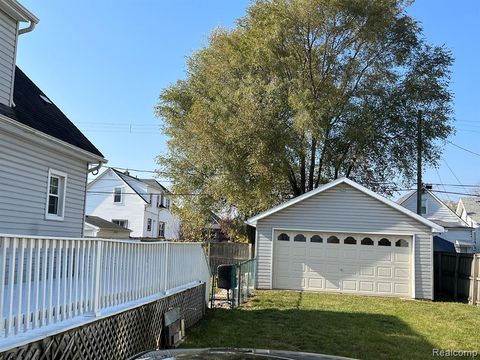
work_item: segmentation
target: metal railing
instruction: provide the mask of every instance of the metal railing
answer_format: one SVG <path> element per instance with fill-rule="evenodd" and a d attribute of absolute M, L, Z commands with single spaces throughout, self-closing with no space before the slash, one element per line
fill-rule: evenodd
<path fill-rule="evenodd" d="M 196 282 L 205 282 L 208 290 L 210 278 L 209 266 L 201 243 L 153 242 L 145 242 L 104 239 L 24 237 L 6 236 L 0 235 L 0 336 L 5 338 L 72 319 L 69 324 L 78 316 L 100 316 L 104 310 L 130 304 L 137 304 L 148 301 L 148 297 L 166 295 L 183 286 Z"/>

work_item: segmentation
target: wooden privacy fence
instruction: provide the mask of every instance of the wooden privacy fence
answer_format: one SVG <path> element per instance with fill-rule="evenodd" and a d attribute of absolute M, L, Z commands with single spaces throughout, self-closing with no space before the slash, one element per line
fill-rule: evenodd
<path fill-rule="evenodd" d="M 434 252 L 434 280 L 435 298 L 440 299 L 447 298 L 456 301 L 464 301 L 474 305 L 480 305 L 480 254 L 449 253 L 445 252 Z"/>
<path fill-rule="evenodd" d="M 210 267 L 214 273 L 219 265 L 226 264 L 237 264 L 245 261 L 251 258 L 251 244 L 243 243 L 216 242 L 208 243 L 208 249 Z"/>
<path fill-rule="evenodd" d="M 201 243 L 143 242 L 105 239 L 22 237 L 0 236 L 0 348 L 3 340 L 25 333 L 55 325 L 57 329 L 64 323 L 71 327 L 80 316 L 98 316 L 126 305 L 139 305 L 155 296 L 166 295 L 189 284 L 204 282 L 209 289 L 210 272 L 207 260 Z"/>

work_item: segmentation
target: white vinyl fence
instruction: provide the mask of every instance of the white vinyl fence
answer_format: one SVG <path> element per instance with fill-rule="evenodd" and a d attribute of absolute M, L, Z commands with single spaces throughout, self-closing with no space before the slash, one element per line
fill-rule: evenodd
<path fill-rule="evenodd" d="M 165 295 L 189 284 L 205 281 L 207 292 L 209 288 L 210 272 L 207 259 L 200 243 L 144 242 L 98 239 L 82 239 L 0 236 L 0 328 L 0 337 L 9 337 L 80 316 L 100 316 L 103 311 L 122 305 L 137 302 L 155 295 Z"/>

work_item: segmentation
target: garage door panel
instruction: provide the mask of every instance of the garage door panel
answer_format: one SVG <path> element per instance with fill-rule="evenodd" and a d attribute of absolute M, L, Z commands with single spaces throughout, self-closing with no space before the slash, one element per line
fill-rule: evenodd
<path fill-rule="evenodd" d="M 350 291 L 357 292 L 358 290 L 357 285 L 357 281 L 355 280 L 342 280 L 342 290 L 345 291 Z"/>
<path fill-rule="evenodd" d="M 391 267 L 379 266 L 377 268 L 377 273 L 378 277 L 385 278 L 392 278 L 393 276 L 393 270 Z"/>
<path fill-rule="evenodd" d="M 274 287 L 282 289 L 297 289 L 353 293 L 376 294 L 387 296 L 397 296 L 408 297 L 411 292 L 412 269 L 411 238 L 403 236 L 408 242 L 408 246 L 402 247 L 396 246 L 396 242 L 400 237 L 384 235 L 348 234 L 331 234 L 324 232 L 295 231 L 295 234 L 304 234 L 306 242 L 292 241 L 288 242 L 274 241 Z M 351 236 L 357 240 L 356 244 L 345 244 L 345 239 Z M 339 243 L 335 244 L 326 242 L 331 235 L 339 239 Z M 320 242 L 318 237 L 312 242 L 313 235 L 320 235 L 324 242 Z M 387 238 L 381 242 L 391 246 L 379 246 L 380 239 Z M 362 239 L 370 237 L 366 242 L 362 243 Z"/>

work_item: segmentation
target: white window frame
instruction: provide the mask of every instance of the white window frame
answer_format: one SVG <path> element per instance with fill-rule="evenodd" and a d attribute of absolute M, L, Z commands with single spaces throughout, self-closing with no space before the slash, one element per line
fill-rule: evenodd
<path fill-rule="evenodd" d="M 126 229 L 128 229 L 128 220 L 126 219 L 112 219 L 111 222 Z M 125 226 L 123 226 L 117 223 L 118 222 L 124 222 L 125 224 Z"/>
<path fill-rule="evenodd" d="M 48 173 L 46 195 L 45 218 L 46 220 L 63 221 L 64 219 L 65 211 L 66 195 L 67 181 L 68 177 L 67 173 L 57 170 L 49 168 Z M 50 183 L 51 177 L 55 177 L 60 178 L 61 182 L 63 179 L 63 189 L 59 189 L 59 193 L 57 196 L 59 197 L 58 212 L 60 214 L 50 214 L 48 211 L 49 206 L 50 188 Z"/>
<path fill-rule="evenodd" d="M 115 186 L 113 190 L 113 203 L 117 205 L 122 204 L 124 204 L 124 187 L 122 186 Z M 115 201 L 116 191 L 118 189 L 120 189 L 120 201 L 118 202 Z"/>
<path fill-rule="evenodd" d="M 161 221 L 159 221 L 158 226 L 158 237 L 161 238 L 165 238 L 165 228 L 166 223 Z M 163 233 L 160 233 L 161 232 Z"/>
<path fill-rule="evenodd" d="M 152 230 L 152 220 L 151 218 L 147 218 L 147 222 L 146 231 L 151 232 Z"/>

